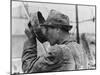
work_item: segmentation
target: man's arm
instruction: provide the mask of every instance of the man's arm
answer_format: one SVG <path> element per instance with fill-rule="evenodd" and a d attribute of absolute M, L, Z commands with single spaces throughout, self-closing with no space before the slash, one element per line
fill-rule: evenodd
<path fill-rule="evenodd" d="M 30 40 L 26 41 L 24 45 L 24 49 L 22 57 L 22 68 L 25 74 L 26 73 L 30 73 L 39 72 L 43 72 L 52 71 L 52 70 L 61 66 L 62 60 L 60 60 L 62 55 L 61 51 L 59 54 L 61 54 L 56 56 L 55 57 L 55 52 L 57 51 L 51 52 L 50 52 L 46 55 L 38 57 L 37 56 L 37 50 L 36 45 L 33 44 L 33 45 L 28 41 Z"/>
<path fill-rule="evenodd" d="M 33 63 L 34 63 L 35 59 L 36 61 L 37 55 L 37 48 L 36 37 L 34 33 L 32 34 L 29 30 L 25 29 L 25 34 L 27 35 L 28 39 L 25 41 L 22 55 L 22 71 L 23 69 L 24 73 L 28 73 L 29 69 L 30 69 L 30 65 Z"/>
<path fill-rule="evenodd" d="M 46 55 L 38 57 L 37 54 L 37 48 L 36 37 L 31 36 L 31 32 L 30 34 L 27 30 L 25 32 L 28 37 L 28 39 L 24 44 L 24 48 L 22 56 L 22 71 L 23 69 L 24 73 L 28 73 L 41 72 L 52 71 L 52 70 L 61 66 L 62 61 L 61 61 L 63 54 L 60 48 L 57 47 L 53 47 L 54 49 L 50 48 L 52 49 L 50 51 L 52 52 L 48 52 Z M 55 49 L 57 48 L 59 49 Z"/>

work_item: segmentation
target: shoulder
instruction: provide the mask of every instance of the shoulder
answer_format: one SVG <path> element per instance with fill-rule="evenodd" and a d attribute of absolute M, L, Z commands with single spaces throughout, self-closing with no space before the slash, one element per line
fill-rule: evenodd
<path fill-rule="evenodd" d="M 76 42 L 72 42 L 74 41 L 70 42 L 66 44 L 65 44 L 68 49 L 70 50 L 73 55 L 79 55 L 84 53 L 84 49 L 83 49 L 82 45 L 81 45 Z"/>
<path fill-rule="evenodd" d="M 81 44 L 76 43 L 78 42 L 73 41 L 71 43 L 70 41 L 67 45 L 66 43 L 66 46 L 72 49 L 79 49 L 77 50 L 83 49 Z"/>

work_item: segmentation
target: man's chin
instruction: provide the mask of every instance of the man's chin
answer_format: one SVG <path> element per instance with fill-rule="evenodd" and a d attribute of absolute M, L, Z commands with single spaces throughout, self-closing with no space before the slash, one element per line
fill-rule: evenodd
<path fill-rule="evenodd" d="M 50 42 L 51 47 L 52 46 L 56 44 L 55 42 Z"/>
<path fill-rule="evenodd" d="M 50 43 L 51 46 L 55 45 L 51 43 Z"/>

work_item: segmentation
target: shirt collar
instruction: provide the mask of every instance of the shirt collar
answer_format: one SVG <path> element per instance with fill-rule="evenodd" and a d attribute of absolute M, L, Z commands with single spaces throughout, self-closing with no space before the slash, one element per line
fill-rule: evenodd
<path fill-rule="evenodd" d="M 69 37 L 69 38 L 63 40 L 60 44 L 63 44 L 71 42 L 75 42 L 77 41 L 71 38 L 73 37 Z"/>

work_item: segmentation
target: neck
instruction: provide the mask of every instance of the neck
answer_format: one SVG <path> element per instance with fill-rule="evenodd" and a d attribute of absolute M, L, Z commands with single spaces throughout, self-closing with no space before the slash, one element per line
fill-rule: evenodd
<path fill-rule="evenodd" d="M 69 40 L 69 34 L 64 34 L 63 36 L 62 34 L 59 40 L 59 44 L 63 43 L 65 40 Z"/>

